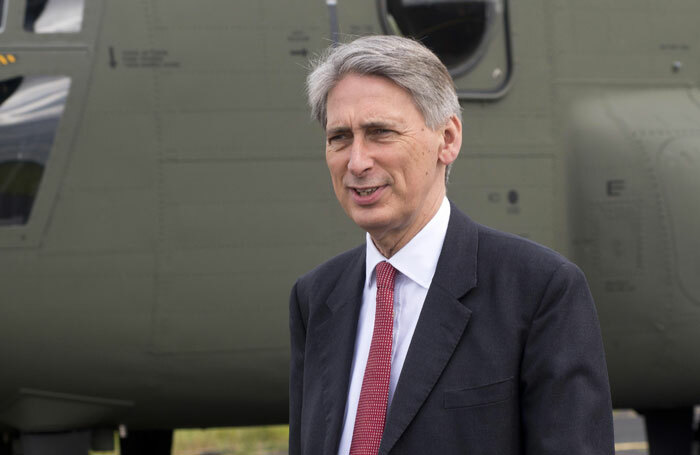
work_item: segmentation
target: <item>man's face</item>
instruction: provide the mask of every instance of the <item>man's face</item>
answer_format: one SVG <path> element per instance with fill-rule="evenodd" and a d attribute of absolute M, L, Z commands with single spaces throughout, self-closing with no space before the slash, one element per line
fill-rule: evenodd
<path fill-rule="evenodd" d="M 446 143 L 455 138 L 446 136 L 445 128 L 439 128 L 435 131 L 427 127 L 422 115 L 415 105 L 409 93 L 386 78 L 375 76 L 350 74 L 343 77 L 330 92 L 327 99 L 326 158 L 336 196 L 346 212 L 357 225 L 370 233 L 374 240 L 393 239 L 402 246 L 426 224 L 438 208 L 445 193 L 444 178 L 444 167 L 455 159 L 459 149 L 454 152 L 454 143 L 446 153 Z M 461 143 L 461 127 L 458 120 L 452 119 L 456 123 Z"/>

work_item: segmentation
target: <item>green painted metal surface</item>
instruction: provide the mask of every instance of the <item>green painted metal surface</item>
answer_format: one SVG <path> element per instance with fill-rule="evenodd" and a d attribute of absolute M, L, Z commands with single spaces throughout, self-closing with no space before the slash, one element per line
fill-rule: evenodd
<path fill-rule="evenodd" d="M 0 67 L 2 78 L 30 75 L 64 75 L 71 78 L 71 88 L 28 224 L 0 227 L 0 423 L 38 430 L 127 423 L 132 428 L 211 426 L 285 422 L 287 414 L 287 296 L 295 278 L 327 258 L 363 241 L 363 235 L 343 214 L 333 196 L 324 160 L 322 130 L 309 120 L 303 92 L 308 57 L 330 44 L 329 10 L 323 1 L 299 0 L 121 0 L 86 2 L 80 33 L 33 35 L 22 28 L 23 2 L 9 2 L 4 31 L 0 32 L 0 54 L 12 54 L 17 62 Z M 700 402 L 700 298 L 698 146 L 700 136 L 698 3 L 694 1 L 535 0 L 505 3 L 482 56 L 472 70 L 455 78 L 464 102 L 465 135 L 461 155 L 452 171 L 449 196 L 477 221 L 533 239 L 559 250 L 583 266 L 596 299 L 604 334 L 615 404 L 628 407 L 692 404 Z M 385 30 L 375 0 L 337 2 L 340 38 Z M 82 397 L 55 412 L 17 417 L 19 410 L 42 409 L 21 390 Z M 98 412 L 57 412 L 85 402 L 130 404 L 100 407 Z"/>

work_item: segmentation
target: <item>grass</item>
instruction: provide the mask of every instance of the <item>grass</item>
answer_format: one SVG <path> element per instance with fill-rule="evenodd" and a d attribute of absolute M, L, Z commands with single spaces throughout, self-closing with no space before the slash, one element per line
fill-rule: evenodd
<path fill-rule="evenodd" d="M 229 428 L 194 429 L 186 429 L 176 430 L 174 434 L 172 455 L 286 455 L 288 451 L 288 440 L 289 430 L 287 425 L 273 426 Z M 115 452 L 91 452 L 92 455 L 120 455 L 117 442 Z M 115 431 L 115 440 L 119 440 Z"/>
<path fill-rule="evenodd" d="M 278 455 L 287 454 L 288 448 L 288 439 L 289 431 L 287 425 L 273 426 L 238 428 L 190 429 L 177 430 L 174 435 L 173 450 L 173 455 Z"/>

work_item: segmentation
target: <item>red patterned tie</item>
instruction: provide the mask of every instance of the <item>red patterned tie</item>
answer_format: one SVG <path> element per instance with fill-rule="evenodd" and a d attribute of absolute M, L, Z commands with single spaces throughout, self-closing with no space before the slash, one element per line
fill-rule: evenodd
<path fill-rule="evenodd" d="M 350 455 L 377 455 L 384 428 L 387 408 L 390 377 L 392 347 L 394 286 L 396 271 L 388 262 L 381 262 L 376 267 L 377 295 L 374 328 L 360 395 L 354 427 L 350 451 Z"/>

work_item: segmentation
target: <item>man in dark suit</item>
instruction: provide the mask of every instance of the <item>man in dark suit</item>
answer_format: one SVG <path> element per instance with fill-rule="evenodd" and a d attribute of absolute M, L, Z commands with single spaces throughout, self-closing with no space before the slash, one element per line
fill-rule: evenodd
<path fill-rule="evenodd" d="M 531 455 L 614 454 L 611 406 L 603 348 L 595 310 L 583 273 L 573 264 L 544 246 L 476 224 L 446 200 L 446 176 L 461 147 L 461 112 L 450 75 L 434 54 L 417 42 L 400 37 L 365 37 L 331 49 L 317 61 L 307 81 L 311 109 L 326 131 L 326 158 L 336 196 L 350 218 L 367 232 L 367 243 L 328 261 L 298 280 L 291 294 L 290 454 L 527 454 Z"/>

